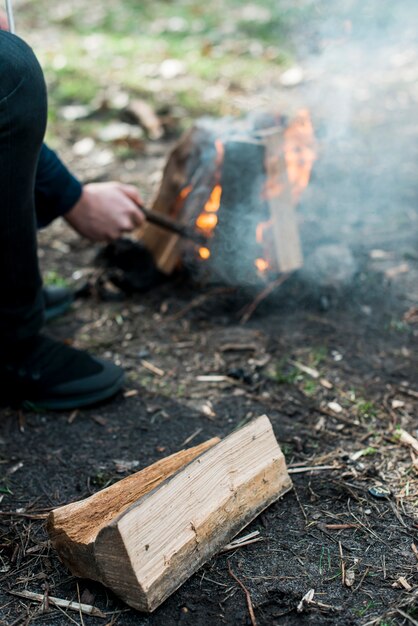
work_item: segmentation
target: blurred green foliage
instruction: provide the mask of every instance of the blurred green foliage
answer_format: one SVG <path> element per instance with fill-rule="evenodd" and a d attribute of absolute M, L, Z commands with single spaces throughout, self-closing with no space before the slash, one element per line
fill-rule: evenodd
<path fill-rule="evenodd" d="M 289 33 L 293 24 L 298 20 L 306 2 L 276 2 L 272 0 L 243 4 L 237 0 L 203 2 L 192 0 L 142 2 L 132 0 L 116 3 L 112 0 L 93 0 L 88 3 L 76 0 L 71 3 L 57 1 L 53 5 L 45 0 L 29 0 L 22 8 L 17 18 L 20 33 L 33 45 L 42 63 L 49 87 L 51 125 L 55 122 L 59 108 L 68 104 L 89 104 L 102 94 L 118 89 L 147 98 L 157 107 L 170 106 L 184 107 L 190 115 L 236 113 L 240 108 L 235 99 L 262 84 L 267 85 L 278 78 L 282 69 L 292 61 Z"/>

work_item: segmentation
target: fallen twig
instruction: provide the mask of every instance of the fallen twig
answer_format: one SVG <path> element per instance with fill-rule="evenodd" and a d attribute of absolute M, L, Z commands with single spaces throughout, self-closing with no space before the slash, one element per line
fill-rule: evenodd
<path fill-rule="evenodd" d="M 79 605 L 79 610 L 80 620 L 81 626 L 85 626 L 85 623 L 83 617 L 83 613 L 81 609 L 81 602 L 79 586 L 78 582 L 76 583 L 77 587 L 77 594 Z"/>
<path fill-rule="evenodd" d="M 297 611 L 298 613 L 303 612 L 304 608 L 305 608 L 305 604 L 310 604 L 312 601 L 315 593 L 315 589 L 310 589 L 302 598 L 298 605 L 297 606 Z"/>
<path fill-rule="evenodd" d="M 41 519 L 45 519 L 48 517 L 48 513 L 41 514 L 32 514 L 20 512 L 12 511 L 0 511 L 0 516 L 19 517 L 30 519 L 34 519 L 38 520 Z"/>
<path fill-rule="evenodd" d="M 228 569 L 230 574 L 243 590 L 246 596 L 247 604 L 251 622 L 252 626 L 257 626 L 257 623 L 252 603 L 251 596 L 248 590 L 244 585 L 237 577 L 233 572 L 231 568 L 230 563 L 228 563 Z"/>
<path fill-rule="evenodd" d="M 400 391 L 400 392 L 411 397 L 418 399 L 418 391 L 413 390 L 406 387 L 402 387 L 402 386 L 397 389 Z"/>
<path fill-rule="evenodd" d="M 314 606 L 315 607 L 334 611 L 337 610 L 336 607 L 317 601 L 312 598 L 314 598 L 315 590 L 311 588 L 302 598 L 298 605 L 296 609 L 298 613 L 300 613 L 310 606 Z"/>
<path fill-rule="evenodd" d="M 297 361 L 291 360 L 288 362 L 304 373 L 315 379 L 319 378 L 320 374 L 317 370 L 307 366 Z"/>
<path fill-rule="evenodd" d="M 209 292 L 200 295 L 195 298 L 190 302 L 182 309 L 176 313 L 166 318 L 165 317 L 165 321 L 176 321 L 180 319 L 187 313 L 193 309 L 198 307 L 203 304 L 213 296 L 227 294 L 235 292 L 236 290 L 235 288 L 227 287 L 219 287 L 221 288 L 216 288 Z"/>
<path fill-rule="evenodd" d="M 357 528 L 361 527 L 357 524 L 349 523 L 342 523 L 340 524 L 325 524 L 324 527 L 325 528 L 329 530 L 342 530 L 349 529 Z"/>
<path fill-rule="evenodd" d="M 99 609 L 91 605 L 84 604 L 79 602 L 71 601 L 59 598 L 48 596 L 48 603 L 51 605 L 80 613 L 81 612 L 87 615 L 96 617 L 105 618 L 105 614 Z M 9 593 L 13 595 L 44 604 L 46 599 L 44 594 L 35 593 L 26 590 L 22 591 L 18 591 L 10 590 Z"/>
<path fill-rule="evenodd" d="M 308 524 L 308 518 L 302 503 L 299 497 L 297 490 L 295 486 L 293 486 L 293 490 L 297 501 L 300 508 L 303 516 L 305 520 L 305 524 Z"/>
<path fill-rule="evenodd" d="M 191 442 L 203 429 L 202 428 L 198 428 L 198 429 L 185 439 L 181 445 L 182 446 L 184 446 Z"/>
<path fill-rule="evenodd" d="M 401 587 L 407 591 L 411 591 L 413 588 L 404 576 L 399 576 L 397 580 L 392 584 L 392 587 Z"/>
<path fill-rule="evenodd" d="M 220 552 L 224 552 L 232 550 L 261 541 L 263 541 L 263 537 L 259 537 L 260 531 L 254 531 L 243 537 L 235 539 L 228 544 L 224 546 L 224 548 Z"/>
<path fill-rule="evenodd" d="M 398 429 L 395 433 L 396 438 L 398 439 L 400 443 L 407 447 L 408 447 L 412 448 L 418 455 L 418 440 L 406 431 L 402 429 Z"/>
<path fill-rule="evenodd" d="M 363 625 L 364 626 L 378 626 L 385 620 L 392 617 L 397 613 L 401 615 L 411 623 L 415 626 L 418 626 L 418 622 L 412 618 L 413 617 L 401 609 L 406 608 L 415 607 L 418 599 L 418 590 L 417 592 L 409 594 L 399 603 L 397 607 L 393 607 L 388 610 L 383 614 L 375 618 Z"/>
<path fill-rule="evenodd" d="M 341 572 L 342 584 L 344 587 L 345 583 L 345 570 L 346 568 L 344 559 L 343 555 L 343 551 L 341 542 L 339 540 L 339 551 L 341 567 Z"/>
<path fill-rule="evenodd" d="M 311 471 L 339 470 L 343 468 L 341 466 L 327 465 L 319 465 L 317 466 L 308 466 L 304 467 L 304 466 L 292 468 L 289 468 L 288 471 L 289 474 L 305 473 Z"/>
<path fill-rule="evenodd" d="M 284 274 L 274 281 L 268 284 L 256 297 L 250 304 L 245 307 L 240 312 L 241 315 L 240 324 L 244 324 L 247 323 L 261 302 L 271 294 L 274 290 L 280 286 L 289 278 L 290 274 Z"/>
<path fill-rule="evenodd" d="M 162 378 L 165 374 L 164 370 L 161 369 L 155 366 L 151 363 L 145 360 L 141 360 L 141 365 L 146 369 L 156 375 Z"/>
<path fill-rule="evenodd" d="M 200 376 L 196 376 L 195 380 L 198 382 L 213 383 L 227 382 L 231 382 L 230 378 L 224 375 L 198 375 Z"/>
<path fill-rule="evenodd" d="M 364 572 L 358 584 L 354 589 L 353 591 L 358 591 L 360 588 L 364 580 L 368 574 L 371 568 L 367 567 Z"/>
<path fill-rule="evenodd" d="M 396 610 L 397 614 L 398 613 L 403 617 L 409 621 L 414 626 L 418 626 L 418 623 L 413 617 L 402 610 L 398 608 Z"/>

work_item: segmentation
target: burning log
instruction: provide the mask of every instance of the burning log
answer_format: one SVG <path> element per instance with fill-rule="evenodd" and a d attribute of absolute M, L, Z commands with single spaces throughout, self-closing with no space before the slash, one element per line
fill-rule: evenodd
<path fill-rule="evenodd" d="M 86 500 L 70 504 L 52 511 L 48 520 L 48 530 L 51 540 L 61 559 L 75 575 L 99 581 L 110 588 L 129 605 L 139 610 L 150 612 L 156 608 L 204 563 L 223 547 L 265 508 L 289 490 L 291 486 L 283 455 L 275 438 L 269 419 L 263 416 L 220 441 L 213 439 L 190 450 L 179 452 L 95 494 Z"/>
<path fill-rule="evenodd" d="M 182 137 L 171 154 L 165 168 L 161 186 L 153 206 L 153 212 L 167 215 L 184 227 L 200 232 L 208 240 L 207 244 L 187 242 L 175 234 L 170 234 L 151 224 L 145 225 L 137 235 L 152 254 L 157 267 L 162 273 L 169 274 L 181 263 L 193 269 L 193 273 L 213 275 L 230 284 L 257 284 L 275 279 L 279 273 L 288 273 L 302 266 L 302 256 L 295 206 L 302 190 L 308 184 L 314 158 L 313 132 L 307 112 L 302 112 L 290 123 L 277 116 L 267 114 L 249 117 L 244 120 L 202 120 Z"/>

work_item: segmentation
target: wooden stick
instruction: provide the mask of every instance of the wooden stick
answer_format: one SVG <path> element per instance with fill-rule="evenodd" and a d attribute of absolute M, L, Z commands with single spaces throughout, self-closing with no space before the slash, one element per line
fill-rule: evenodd
<path fill-rule="evenodd" d="M 289 278 L 290 274 L 286 273 L 288 274 L 284 274 L 272 282 L 267 285 L 255 298 L 250 304 L 245 307 L 240 312 L 242 316 L 239 323 L 243 325 L 247 323 L 261 302 L 269 296 L 274 290 L 280 286 Z"/>
<path fill-rule="evenodd" d="M 345 583 L 345 573 L 346 567 L 343 554 L 343 550 L 342 546 L 341 541 L 338 542 L 339 548 L 340 561 L 341 567 L 341 572 L 342 584 L 344 587 Z"/>
<path fill-rule="evenodd" d="M 324 527 L 328 530 L 342 530 L 349 529 L 357 528 L 361 527 L 357 524 L 347 523 L 343 523 L 339 524 L 325 524 Z"/>
<path fill-rule="evenodd" d="M 142 212 L 148 221 L 153 224 L 178 235 L 183 238 L 191 240 L 200 245 L 204 246 L 208 244 L 208 238 L 203 234 L 185 225 L 162 213 L 159 213 L 141 205 L 140 208 Z"/>
<path fill-rule="evenodd" d="M 297 467 L 288 469 L 288 473 L 291 474 L 304 473 L 312 471 L 336 470 L 341 469 L 341 467 L 340 466 L 328 465 L 317 465 L 319 466 Z"/>
<path fill-rule="evenodd" d="M 282 129 L 275 129 L 265 135 L 265 144 L 266 148 L 265 163 L 267 178 L 265 193 L 268 200 L 272 222 L 272 229 L 274 237 L 277 268 L 279 272 L 288 274 L 302 267 L 303 259 L 297 217 L 292 196 L 290 183 L 288 178 L 286 161 L 284 152 L 285 140 Z"/>
<path fill-rule="evenodd" d="M 9 594 L 37 602 L 43 603 L 47 600 L 49 604 L 58 607 L 96 617 L 105 618 L 105 614 L 97 608 L 93 606 L 74 601 L 69 601 L 64 599 L 48 596 L 41 594 L 28 591 L 27 590 L 19 591 L 10 590 Z"/>
<path fill-rule="evenodd" d="M 407 432 L 406 430 L 400 429 L 399 434 L 399 441 L 404 445 L 413 449 L 415 453 L 417 453 L 418 455 L 418 440 Z M 394 436 L 398 436 L 398 431 L 396 431 Z"/>
<path fill-rule="evenodd" d="M 233 572 L 231 568 L 229 561 L 228 563 L 228 569 L 230 574 L 239 585 L 245 593 L 248 609 L 250 616 L 252 626 L 257 626 L 257 623 L 252 603 L 251 596 L 248 590 L 244 585 L 237 577 Z"/>

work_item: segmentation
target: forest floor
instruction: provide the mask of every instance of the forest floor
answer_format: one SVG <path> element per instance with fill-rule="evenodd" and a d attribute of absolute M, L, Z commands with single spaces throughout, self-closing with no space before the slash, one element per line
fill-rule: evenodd
<path fill-rule="evenodd" d="M 118 179 L 138 185 L 147 201 L 155 194 L 167 154 L 181 130 L 200 114 L 240 114 L 261 106 L 291 114 L 301 106 L 310 107 L 319 152 L 311 182 L 298 207 L 306 267 L 265 300 L 245 325 L 240 312 L 256 295 L 241 287 L 221 294 L 218 286 L 197 284 L 184 272 L 145 293 L 110 302 L 96 292 L 76 300 L 70 312 L 47 326 L 50 334 L 122 364 L 127 372 L 126 390 L 108 404 L 70 413 L 18 411 L 4 406 L 0 411 L 0 625 L 22 624 L 151 625 L 251 624 L 245 593 L 229 573 L 229 567 L 249 591 L 258 625 L 416 625 L 418 618 L 418 456 L 400 443 L 401 428 L 418 437 L 418 292 L 417 85 L 418 39 L 403 28 L 401 42 L 394 19 L 383 39 L 372 33 L 373 63 L 365 67 L 364 40 L 351 35 L 343 11 L 334 17 L 332 42 L 325 45 L 320 25 L 326 3 L 299 3 L 308 14 L 287 9 L 283 24 L 273 3 L 254 6 L 229 2 L 228 20 L 223 21 L 195 3 L 156 3 L 139 8 L 132 1 L 118 14 L 105 2 L 63 4 L 56 3 L 45 19 L 46 2 L 19 2 L 21 27 L 45 64 L 51 92 L 50 141 L 84 180 Z M 261 542 L 215 556 L 150 616 L 134 612 L 99 584 L 74 578 L 65 569 L 48 542 L 44 521 L 50 509 L 85 497 L 132 472 L 182 448 L 230 432 L 258 415 L 268 414 L 292 472 L 294 489 L 260 515 L 247 529 L 260 531 Z M 40 233 L 40 259 L 46 281 L 80 287 L 95 276 L 94 259 L 100 247 L 79 239 L 62 220 Z M 127 100 L 142 96 L 155 107 L 166 126 L 166 136 L 153 142 L 144 133 L 109 142 L 99 131 L 120 120 Z M 107 617 L 95 618 L 50 607 L 48 611 L 11 593 L 26 590 L 96 605 Z M 301 45 L 296 85 L 287 88 L 281 78 Z M 315 252 L 331 243 L 337 252 L 326 269 L 315 265 Z M 297 612 L 301 598 L 314 588 L 314 599 Z M 341 260 L 348 247 L 355 266 L 345 267 Z M 200 382 L 201 375 L 222 375 L 216 383 Z M 303 28 L 295 28 L 302 15 L 313 17 Z M 372 494 L 379 485 L 388 489 L 383 499 Z M 133 16 L 145 31 L 134 31 Z M 183 62 L 161 65 L 166 58 Z M 341 570 L 353 577 L 349 586 Z"/>

